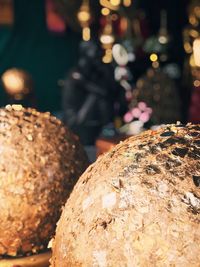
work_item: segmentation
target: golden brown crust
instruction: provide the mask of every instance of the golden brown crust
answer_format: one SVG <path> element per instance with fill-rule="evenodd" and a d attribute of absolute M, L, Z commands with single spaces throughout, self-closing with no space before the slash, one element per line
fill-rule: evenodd
<path fill-rule="evenodd" d="M 200 260 L 200 152 L 200 125 L 185 125 L 178 124 L 168 126 L 157 131 L 148 131 L 138 136 L 132 137 L 118 145 L 108 153 L 98 159 L 80 178 L 67 202 L 57 226 L 56 235 L 53 244 L 53 256 L 51 260 L 51 267 L 98 266 L 102 267 L 133 266 L 199 266 Z"/>
<path fill-rule="evenodd" d="M 56 223 L 60 215 L 61 207 L 66 200 L 80 174 L 83 172 L 87 165 L 87 158 L 82 147 L 75 136 L 67 129 L 63 125 L 59 120 L 47 113 L 40 113 L 33 109 L 25 109 L 19 106 L 14 105 L 0 110 L 0 255 L 9 255 L 14 256 L 29 253 L 35 253 L 45 249 L 54 231 Z"/>

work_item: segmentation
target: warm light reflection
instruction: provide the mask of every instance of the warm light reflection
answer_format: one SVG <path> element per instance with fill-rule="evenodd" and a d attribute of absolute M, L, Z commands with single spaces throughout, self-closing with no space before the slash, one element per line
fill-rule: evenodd
<path fill-rule="evenodd" d="M 102 9 L 101 11 L 102 15 L 106 16 L 110 14 L 110 10 L 107 8 L 102 8 Z"/>
<path fill-rule="evenodd" d="M 21 77 L 17 76 L 16 73 L 11 73 L 13 72 L 5 74 L 4 74 L 2 78 L 4 84 L 7 89 L 7 90 L 10 94 L 14 94 L 19 93 L 22 91 L 24 82 L 22 78 L 21 80 Z"/>
<path fill-rule="evenodd" d="M 107 8 L 111 10 L 116 10 L 114 11 L 118 10 L 118 6 L 115 6 L 111 4 L 109 0 L 100 0 L 100 5 Z"/>
<path fill-rule="evenodd" d="M 195 67 L 196 66 L 195 63 L 194 59 L 194 55 L 193 54 L 190 56 L 189 63 L 191 67 Z"/>
<path fill-rule="evenodd" d="M 188 54 L 192 53 L 193 50 L 192 47 L 189 42 L 185 42 L 184 44 L 184 48 L 187 54 L 188 52 Z"/>
<path fill-rule="evenodd" d="M 123 4 L 125 7 L 129 7 L 131 4 L 131 0 L 123 0 Z"/>
<path fill-rule="evenodd" d="M 87 0 L 83 0 L 83 2 L 77 14 L 77 18 L 82 28 L 82 37 L 84 41 L 89 41 L 90 39 L 90 30 L 89 26 L 91 19 L 91 14 L 90 10 L 89 1 Z"/>
<path fill-rule="evenodd" d="M 100 42 L 102 43 L 103 47 L 110 48 L 111 48 L 112 44 L 113 44 L 115 39 L 113 33 L 112 24 L 109 18 L 108 18 L 107 22 L 105 26 L 101 35 L 100 36 Z"/>
<path fill-rule="evenodd" d="M 91 36 L 90 32 L 90 28 L 88 27 L 84 27 L 82 31 L 82 37 L 84 41 L 89 41 Z"/>
<path fill-rule="evenodd" d="M 153 68 L 156 68 L 154 69 L 159 68 L 159 63 L 160 62 L 156 61 L 152 63 Z"/>
<path fill-rule="evenodd" d="M 150 55 L 150 59 L 153 63 L 154 62 L 158 60 L 158 56 L 154 53 Z"/>
<path fill-rule="evenodd" d="M 14 104 L 10 106 L 12 107 L 12 109 L 16 110 L 14 111 L 19 111 L 23 109 L 23 106 L 19 104 Z"/>
<path fill-rule="evenodd" d="M 19 69 L 13 68 L 4 72 L 1 78 L 1 81 L 4 89 L 8 96 L 18 101 L 23 99 L 33 91 L 33 82 L 32 78 L 29 73 L 26 72 L 26 71 Z"/>
<path fill-rule="evenodd" d="M 107 45 L 108 44 L 112 44 L 114 41 L 114 37 L 111 35 L 101 35 L 100 39 L 101 43 Z"/>
<path fill-rule="evenodd" d="M 197 26 L 198 24 L 198 22 L 195 16 L 194 15 L 190 15 L 189 18 L 190 25 L 191 23 L 193 26 Z"/>
<path fill-rule="evenodd" d="M 30 88 L 26 85 L 29 80 L 30 79 L 27 73 L 21 70 L 19 70 L 14 68 L 6 71 L 2 76 L 2 82 L 6 92 L 10 95 L 15 97 L 16 99 L 20 99 L 22 98 L 24 94 L 28 94 L 30 92 Z"/>
<path fill-rule="evenodd" d="M 112 56 L 112 50 L 111 49 L 107 49 L 105 52 L 105 54 L 102 59 L 103 63 L 107 64 L 111 63 L 113 59 Z"/>
<path fill-rule="evenodd" d="M 82 22 L 86 22 L 90 20 L 90 14 L 87 10 L 83 10 L 79 12 L 77 16 L 79 21 Z"/>
<path fill-rule="evenodd" d="M 113 6 L 117 6 L 120 5 L 121 1 L 122 0 L 110 0 L 110 2 Z"/>
<path fill-rule="evenodd" d="M 194 83 L 195 88 L 196 87 L 200 87 L 200 81 L 199 80 L 195 80 Z"/>
<path fill-rule="evenodd" d="M 168 37 L 164 35 L 161 35 L 161 37 L 160 35 L 158 39 L 161 44 L 166 44 L 168 41 Z"/>
<path fill-rule="evenodd" d="M 194 39 L 193 46 L 194 62 L 197 67 L 200 67 L 200 38 L 197 38 L 195 41 Z"/>
<path fill-rule="evenodd" d="M 194 38 L 197 38 L 199 36 L 199 32 L 196 30 L 192 29 L 192 31 L 191 29 L 189 33 L 190 35 L 191 36 Z"/>

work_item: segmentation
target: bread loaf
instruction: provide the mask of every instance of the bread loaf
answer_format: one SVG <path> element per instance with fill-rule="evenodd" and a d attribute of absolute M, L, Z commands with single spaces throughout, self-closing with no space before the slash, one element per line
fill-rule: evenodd
<path fill-rule="evenodd" d="M 56 223 L 61 213 L 61 207 L 65 202 L 78 178 L 87 166 L 87 158 L 82 147 L 76 137 L 67 129 L 63 125 L 59 120 L 47 113 L 40 113 L 33 109 L 25 109 L 18 105 L 13 105 L 0 110 L 0 256 L 16 256 L 30 254 L 45 250 L 49 241 L 54 233 Z"/>
<path fill-rule="evenodd" d="M 131 137 L 118 145 L 108 153 L 98 159 L 80 178 L 67 202 L 57 226 L 56 234 L 53 244 L 53 255 L 51 261 L 51 267 L 93 267 L 135 267 L 140 266 L 144 267 L 155 266 L 200 266 L 200 144 L 200 125 L 186 125 L 178 124 L 176 125 L 168 125 L 163 129 L 155 131 L 147 131 L 137 136 Z"/>

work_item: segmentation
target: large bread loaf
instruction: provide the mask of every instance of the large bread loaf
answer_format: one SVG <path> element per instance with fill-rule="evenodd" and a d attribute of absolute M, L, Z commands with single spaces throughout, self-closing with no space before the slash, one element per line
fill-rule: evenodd
<path fill-rule="evenodd" d="M 157 131 L 148 131 L 138 136 L 132 137 L 116 146 L 113 150 L 98 159 L 80 178 L 67 202 L 57 227 L 55 239 L 53 243 L 53 256 L 51 260 L 51 267 L 88 267 L 97 266 L 101 267 L 172 266 L 200 266 L 200 144 L 200 125 L 186 125 L 176 124 Z"/>
<path fill-rule="evenodd" d="M 49 241 L 54 233 L 56 223 L 61 213 L 61 207 L 65 202 L 78 178 L 87 166 L 87 158 L 83 150 L 76 137 L 67 129 L 63 125 L 59 120 L 47 113 L 40 113 L 32 109 L 25 109 L 18 105 L 14 105 L 0 110 L 0 256 L 16 256 L 45 250 Z"/>

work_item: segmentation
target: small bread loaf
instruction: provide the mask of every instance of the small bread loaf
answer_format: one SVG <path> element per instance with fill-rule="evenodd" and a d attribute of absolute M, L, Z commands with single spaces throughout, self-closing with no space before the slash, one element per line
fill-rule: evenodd
<path fill-rule="evenodd" d="M 79 180 L 67 202 L 57 226 L 56 234 L 53 244 L 53 255 L 51 261 L 51 267 L 92 267 L 125 267 L 174 266 L 200 266 L 200 144 L 200 125 L 169 125 L 162 129 L 155 131 L 147 131 L 138 136 L 131 137 L 118 145 L 91 165 Z"/>
<path fill-rule="evenodd" d="M 47 113 L 41 113 L 29 108 L 27 109 L 17 105 L 13 105 L 0 110 L 0 256 L 16 256 L 30 254 L 45 250 L 49 241 L 54 233 L 56 223 L 60 215 L 62 206 L 65 202 L 78 178 L 87 166 L 87 158 L 82 147 L 77 139 L 59 120 Z"/>

